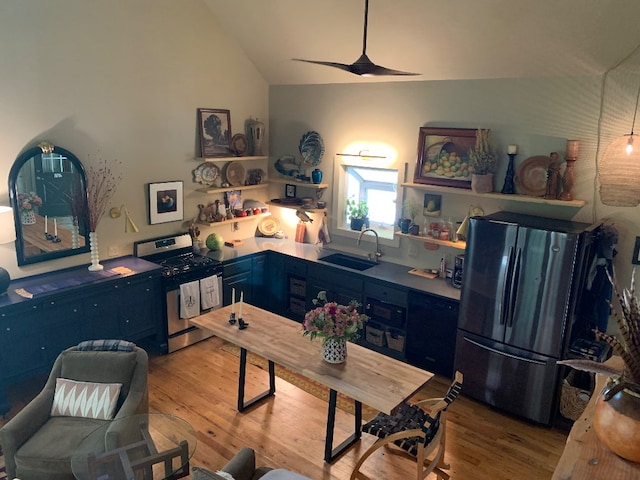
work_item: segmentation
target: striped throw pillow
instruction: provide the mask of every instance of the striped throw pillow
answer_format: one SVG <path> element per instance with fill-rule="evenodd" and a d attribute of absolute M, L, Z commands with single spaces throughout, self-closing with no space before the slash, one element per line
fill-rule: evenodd
<path fill-rule="evenodd" d="M 108 420 L 113 419 L 122 383 L 95 383 L 76 381 L 57 377 L 53 403 L 51 412 L 51 416 L 66 416 Z"/>

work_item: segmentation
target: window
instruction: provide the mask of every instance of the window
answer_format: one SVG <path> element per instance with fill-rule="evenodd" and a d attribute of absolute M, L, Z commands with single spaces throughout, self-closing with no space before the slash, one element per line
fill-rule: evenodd
<path fill-rule="evenodd" d="M 393 238 L 394 224 L 395 226 L 398 177 L 398 171 L 394 169 L 348 165 L 342 165 L 344 194 L 340 197 L 340 202 L 343 207 L 341 218 L 338 226 L 345 229 L 350 229 L 350 221 L 347 211 L 344 207 L 346 199 L 351 198 L 357 201 L 365 201 L 369 209 L 369 226 L 377 231 L 382 238 Z"/>

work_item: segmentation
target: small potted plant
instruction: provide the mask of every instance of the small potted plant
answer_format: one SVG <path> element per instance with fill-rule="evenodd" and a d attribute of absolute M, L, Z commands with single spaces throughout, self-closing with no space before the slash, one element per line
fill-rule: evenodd
<path fill-rule="evenodd" d="M 409 233 L 413 235 L 418 235 L 420 231 L 419 225 L 415 223 L 415 219 L 420 212 L 421 207 L 419 203 L 412 199 L 407 199 L 403 205 L 403 211 L 406 216 L 401 219 L 401 221 L 410 219 L 410 223 L 407 227 L 407 232 L 401 232 L 404 233 Z M 402 224 L 401 229 L 402 231 Z"/>
<path fill-rule="evenodd" d="M 350 226 L 351 230 L 361 231 L 363 227 L 369 228 L 369 221 L 368 217 L 369 209 L 365 200 L 356 201 L 354 197 L 351 197 L 346 200 L 347 215 L 350 220 Z"/>
<path fill-rule="evenodd" d="M 469 150 L 469 168 L 472 174 L 471 183 L 472 190 L 477 193 L 488 193 L 493 191 L 493 176 L 497 169 L 497 155 L 491 143 L 492 131 L 487 129 L 478 129 L 476 133 L 476 140 L 475 147 Z"/>

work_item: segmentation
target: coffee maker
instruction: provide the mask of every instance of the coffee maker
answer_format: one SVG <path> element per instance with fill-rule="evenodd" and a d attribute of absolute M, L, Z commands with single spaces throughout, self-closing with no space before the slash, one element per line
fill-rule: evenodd
<path fill-rule="evenodd" d="M 454 262 L 454 267 L 452 279 L 452 285 L 456 288 L 461 288 L 462 286 L 464 265 L 464 255 L 456 255 Z"/>

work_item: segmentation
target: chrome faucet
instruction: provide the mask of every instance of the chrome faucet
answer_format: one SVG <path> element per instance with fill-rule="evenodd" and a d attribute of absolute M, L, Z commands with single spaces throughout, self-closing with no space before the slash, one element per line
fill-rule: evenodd
<path fill-rule="evenodd" d="M 370 232 L 374 234 L 376 243 L 376 249 L 375 253 L 370 253 L 366 256 L 368 256 L 369 260 L 377 262 L 382 255 L 382 253 L 379 248 L 379 238 L 378 233 L 374 230 L 370 228 L 366 228 L 360 231 L 357 241 L 357 245 L 361 245 L 360 244 L 362 237 L 366 232 Z"/>

